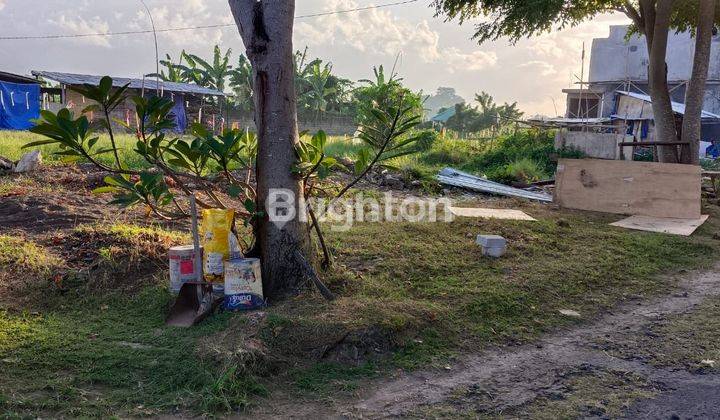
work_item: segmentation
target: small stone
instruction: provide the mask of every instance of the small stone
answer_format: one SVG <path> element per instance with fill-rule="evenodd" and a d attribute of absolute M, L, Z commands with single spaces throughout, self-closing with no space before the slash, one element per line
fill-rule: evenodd
<path fill-rule="evenodd" d="M 338 162 L 344 166 L 348 168 L 352 168 L 354 167 L 354 163 L 353 160 L 345 156 L 338 158 Z"/>
<path fill-rule="evenodd" d="M 567 309 L 563 309 L 559 310 L 559 313 L 565 316 L 579 318 L 581 317 L 581 314 L 578 312 L 573 310 Z"/>
<path fill-rule="evenodd" d="M 385 174 L 381 182 L 381 186 L 386 186 L 392 189 L 402 189 L 405 187 L 405 183 L 400 179 L 392 175 L 388 174 Z"/>
<path fill-rule="evenodd" d="M 570 227 L 570 223 L 567 220 L 563 219 L 558 219 L 556 223 L 558 227 Z"/>
<path fill-rule="evenodd" d="M 39 168 L 42 162 L 42 158 L 40 150 L 34 150 L 34 151 L 27 153 L 22 156 L 20 160 L 14 168 L 14 172 L 19 173 L 30 172 L 35 170 Z"/>

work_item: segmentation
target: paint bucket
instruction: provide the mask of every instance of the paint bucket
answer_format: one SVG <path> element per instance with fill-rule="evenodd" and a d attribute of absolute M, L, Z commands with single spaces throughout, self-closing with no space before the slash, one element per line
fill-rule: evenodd
<path fill-rule="evenodd" d="M 236 258 L 225 262 L 224 270 L 225 280 L 225 290 L 224 307 L 228 310 L 232 311 L 256 309 L 265 306 L 265 301 L 263 295 L 260 260 L 256 258 Z"/>
<path fill-rule="evenodd" d="M 182 286 L 185 282 L 198 280 L 195 270 L 195 264 L 194 260 L 195 256 L 194 245 L 184 245 L 182 246 L 175 246 L 170 248 L 168 253 L 169 257 L 169 275 L 170 279 L 169 286 L 170 291 L 174 294 L 178 294 Z M 200 251 L 202 254 L 202 247 Z"/>

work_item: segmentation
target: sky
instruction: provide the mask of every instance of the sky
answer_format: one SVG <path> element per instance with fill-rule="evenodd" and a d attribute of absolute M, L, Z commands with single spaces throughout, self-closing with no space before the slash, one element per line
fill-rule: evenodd
<path fill-rule="evenodd" d="M 573 28 L 555 31 L 510 45 L 506 39 L 479 44 L 472 40 L 473 23 L 446 22 L 435 16 L 429 0 L 420 0 L 414 3 L 351 13 L 299 19 L 295 20 L 294 45 L 297 50 L 307 46 L 309 55 L 332 61 L 335 74 L 354 80 L 371 78 L 373 66 L 382 64 L 389 69 L 400 54 L 397 70 L 408 87 L 432 94 L 439 86 L 455 88 L 458 94 L 470 101 L 476 92 L 487 91 L 499 102 L 517 102 L 526 115 L 559 115 L 564 109 L 563 88 L 570 87 L 574 75 L 579 75 L 583 41 L 589 54 L 592 38 L 607 37 L 610 24 L 629 24 L 627 17 L 618 14 L 604 15 Z M 0 70 L 24 74 L 34 70 L 42 70 L 131 77 L 137 77 L 155 70 L 155 51 L 151 34 L 48 40 L 0 40 Z M 150 21 L 140 0 L 0 0 L 0 36 L 73 34 L 150 29 Z M 226 0 L 146 0 L 158 29 L 234 22 Z M 241 54 L 245 50 L 235 28 L 227 28 L 165 33 L 158 34 L 160 54 L 168 53 L 175 59 L 183 49 L 201 56 L 210 56 L 215 43 Z M 296 0 L 296 16 L 397 2 L 397 0 Z"/>

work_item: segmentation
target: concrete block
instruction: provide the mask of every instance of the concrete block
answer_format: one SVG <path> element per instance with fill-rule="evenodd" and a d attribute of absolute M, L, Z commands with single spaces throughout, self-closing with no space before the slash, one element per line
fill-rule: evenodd
<path fill-rule="evenodd" d="M 506 247 L 506 239 L 501 236 L 497 235 L 477 235 L 476 243 L 481 246 L 491 248 Z"/>
<path fill-rule="evenodd" d="M 503 247 L 482 247 L 482 255 L 485 256 L 494 258 L 498 258 L 503 256 L 506 252 L 506 246 L 501 246 Z"/>

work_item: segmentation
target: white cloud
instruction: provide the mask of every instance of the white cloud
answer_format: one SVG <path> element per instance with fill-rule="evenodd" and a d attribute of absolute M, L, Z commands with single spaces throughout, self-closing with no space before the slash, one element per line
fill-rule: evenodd
<path fill-rule="evenodd" d="M 0 0 L 0 10 L 1 10 L 5 7 L 6 3 L 6 0 Z"/>
<path fill-rule="evenodd" d="M 497 56 L 495 52 L 475 51 L 468 53 L 463 52 L 456 48 L 452 47 L 441 51 L 441 62 L 447 63 L 449 72 L 455 72 L 459 70 L 466 70 L 477 71 L 492 67 L 497 63 Z"/>
<path fill-rule="evenodd" d="M 172 2 L 172 6 L 166 5 L 149 8 L 157 29 L 189 27 L 207 24 L 228 23 L 233 21 L 229 14 L 220 18 L 209 10 L 205 1 L 201 0 L 186 0 L 181 2 Z M 169 41 L 173 46 L 177 46 L 191 50 L 196 48 L 206 50 L 217 44 L 221 43 L 222 31 L 218 29 L 209 29 L 205 30 L 162 32 L 157 35 L 165 42 Z M 150 28 L 150 21 L 145 8 L 137 11 L 131 23 L 133 28 L 142 30 Z"/>
<path fill-rule="evenodd" d="M 446 70 L 452 72 L 463 70 L 481 70 L 495 65 L 497 58 L 495 52 L 475 51 L 466 52 L 454 47 L 445 48 L 440 45 L 440 34 L 432 28 L 426 19 L 415 23 L 395 16 L 390 10 L 373 9 L 360 13 L 337 14 L 324 17 L 320 24 L 316 22 L 301 22 L 295 25 L 295 36 L 299 44 L 310 43 L 315 46 L 351 47 L 364 54 L 374 54 L 393 56 L 401 52 L 406 56 L 416 57 L 420 62 L 446 65 Z M 358 7 L 358 3 L 353 0 L 330 0 L 325 9 L 329 11 L 350 9 Z"/>
<path fill-rule="evenodd" d="M 47 22 L 60 28 L 62 33 L 73 34 L 101 33 L 110 31 L 109 23 L 98 16 L 95 16 L 87 20 L 79 16 L 71 17 L 67 17 L 64 13 L 55 18 L 49 18 Z M 108 48 L 111 47 L 108 37 L 97 36 L 77 38 L 74 41 Z"/>
<path fill-rule="evenodd" d="M 553 65 L 547 62 L 539 60 L 533 60 L 521 64 L 517 67 L 522 68 L 528 68 L 542 76 L 548 76 L 557 74 L 557 71 Z"/>

